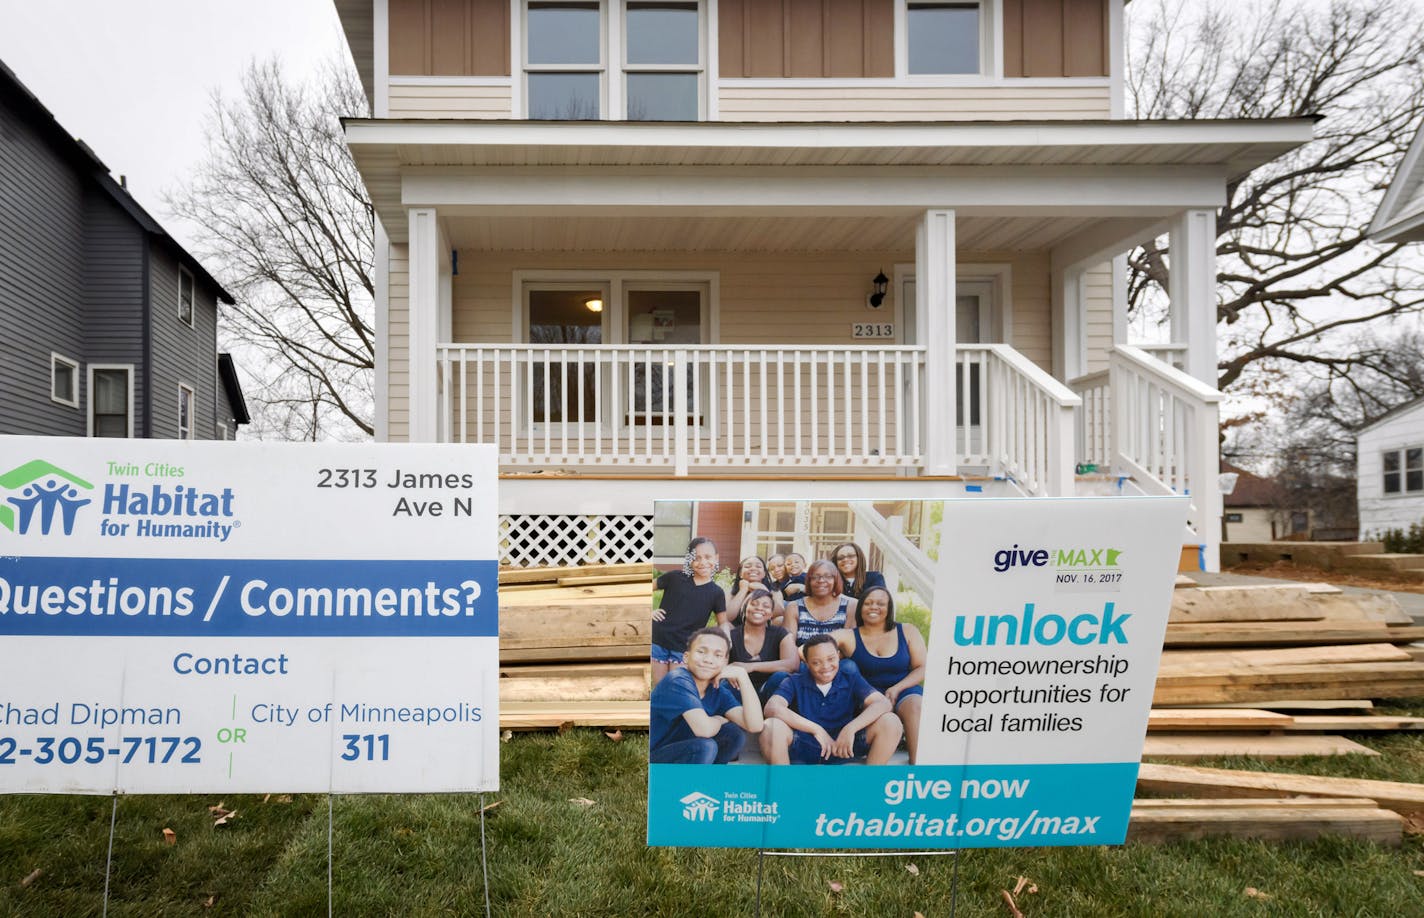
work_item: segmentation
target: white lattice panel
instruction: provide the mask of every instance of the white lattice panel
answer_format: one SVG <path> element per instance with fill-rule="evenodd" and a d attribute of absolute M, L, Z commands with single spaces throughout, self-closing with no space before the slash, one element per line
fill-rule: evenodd
<path fill-rule="evenodd" d="M 652 557 L 653 535 L 653 517 L 638 515 L 519 515 L 501 515 L 499 522 L 500 564 L 521 567 L 568 566 L 595 564 L 648 563 Z"/>

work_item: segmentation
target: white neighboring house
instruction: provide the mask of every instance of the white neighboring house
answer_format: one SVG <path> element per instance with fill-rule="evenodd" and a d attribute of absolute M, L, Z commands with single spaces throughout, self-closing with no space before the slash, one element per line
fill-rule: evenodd
<path fill-rule="evenodd" d="M 1424 242 L 1424 124 L 1421 125 L 1389 185 L 1368 231 L 1370 238 L 1381 243 Z"/>
<path fill-rule="evenodd" d="M 1386 529 L 1405 528 L 1424 521 L 1424 397 L 1397 407 L 1357 432 L 1357 492 L 1360 539 L 1367 540 Z"/>
<path fill-rule="evenodd" d="M 1186 545 L 1214 570 L 1219 540 L 1215 218 L 1230 182 L 1313 137 L 1311 119 L 1136 121 L 1124 118 L 1123 0 L 823 0 L 334 0 L 374 117 L 346 121 L 346 136 L 376 214 L 377 440 L 495 444 L 500 452 L 501 561 L 521 565 L 647 560 L 655 499 L 729 501 L 934 499 L 974 493 L 1047 496 L 1076 494 L 1075 466 L 1092 464 L 1126 493 L 1191 495 Z M 1123 260 L 1133 245 L 1165 234 L 1171 238 L 1171 343 L 1148 349 L 1129 346 Z"/>

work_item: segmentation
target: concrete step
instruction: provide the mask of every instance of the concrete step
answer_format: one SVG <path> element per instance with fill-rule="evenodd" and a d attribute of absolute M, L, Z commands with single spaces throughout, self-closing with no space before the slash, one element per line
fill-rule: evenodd
<path fill-rule="evenodd" d="M 1424 554 L 1378 553 L 1380 554 L 1360 554 L 1343 557 L 1338 560 L 1336 567 L 1341 570 L 1374 571 L 1403 571 L 1424 569 Z"/>

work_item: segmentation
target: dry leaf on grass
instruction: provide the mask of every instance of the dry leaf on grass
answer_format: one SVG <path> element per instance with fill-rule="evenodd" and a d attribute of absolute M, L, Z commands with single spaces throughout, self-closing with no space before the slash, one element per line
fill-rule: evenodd
<path fill-rule="evenodd" d="M 44 871 L 40 868 L 36 868 L 24 878 L 20 882 L 21 888 L 26 888 L 42 876 Z"/>
<path fill-rule="evenodd" d="M 911 875 L 918 876 L 920 871 L 916 864 L 910 863 L 904 866 L 905 868 Z"/>
<path fill-rule="evenodd" d="M 1013 896 L 1018 896 L 1026 889 L 1029 894 L 1036 894 L 1039 888 L 1028 878 L 1020 875 L 1013 890 Z"/>
<path fill-rule="evenodd" d="M 917 910 L 914 914 L 913 918 L 925 918 L 924 914 L 918 911 Z"/>
<path fill-rule="evenodd" d="M 605 736 L 614 742 L 622 742 L 624 738 L 624 733 L 620 730 L 609 731 L 605 731 Z"/>
<path fill-rule="evenodd" d="M 1274 898 L 1269 894 L 1265 893 L 1253 887 L 1246 887 L 1242 893 L 1247 897 L 1266 901 Z"/>
<path fill-rule="evenodd" d="M 176 833 L 170 828 L 165 827 L 162 831 L 162 835 L 166 844 L 171 846 L 176 844 Z"/>
<path fill-rule="evenodd" d="M 207 897 L 202 903 L 202 907 L 207 908 L 212 908 L 215 903 L 216 894 L 214 894 Z"/>
<path fill-rule="evenodd" d="M 503 800 L 497 800 L 482 807 L 478 812 L 482 814 L 493 811 L 502 805 Z"/>
<path fill-rule="evenodd" d="M 212 826 L 215 828 L 227 825 L 237 817 L 237 810 L 222 810 L 214 813 L 215 819 Z"/>
<path fill-rule="evenodd" d="M 562 735 L 568 732 L 574 728 L 574 723 L 571 721 L 564 721 L 559 724 L 557 728 L 557 734 Z"/>
<path fill-rule="evenodd" d="M 832 893 L 841 893 L 844 888 L 843 884 L 837 881 L 828 881 L 828 887 Z"/>
<path fill-rule="evenodd" d="M 513 737 L 513 731 L 507 729 L 502 732 L 500 738 L 502 742 L 509 742 Z"/>
<path fill-rule="evenodd" d="M 1007 889 L 1001 889 L 1001 897 L 1008 908 L 1010 912 L 1011 918 L 1024 918 L 1024 915 L 1017 906 L 1013 897 Z"/>
<path fill-rule="evenodd" d="M 1424 877 L 1424 870 L 1415 870 L 1411 872 L 1416 876 L 1420 877 Z"/>
<path fill-rule="evenodd" d="M 585 807 L 589 807 L 595 805 L 596 801 L 583 797 L 578 797 L 574 798 L 569 798 L 569 802 Z"/>

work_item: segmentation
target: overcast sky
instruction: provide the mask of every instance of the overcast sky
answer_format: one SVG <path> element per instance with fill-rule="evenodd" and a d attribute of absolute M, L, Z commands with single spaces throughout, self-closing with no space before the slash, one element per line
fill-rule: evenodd
<path fill-rule="evenodd" d="M 251 59 L 278 55 L 294 76 L 310 75 L 335 53 L 346 53 L 337 16 L 331 0 L 35 0 L 0 0 L 0 58 L 52 113 L 69 133 L 84 140 L 116 176 L 126 175 L 130 192 L 183 243 L 190 241 L 183 225 L 167 215 L 161 193 L 183 178 L 204 153 L 203 126 L 214 89 L 235 96 L 243 70 Z"/>

